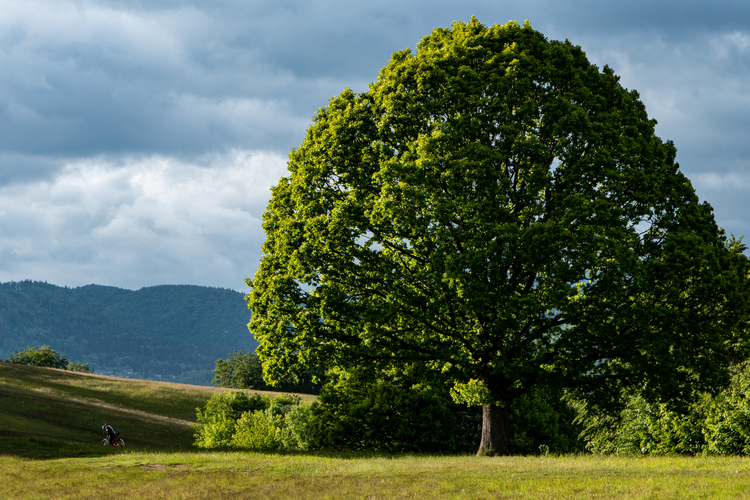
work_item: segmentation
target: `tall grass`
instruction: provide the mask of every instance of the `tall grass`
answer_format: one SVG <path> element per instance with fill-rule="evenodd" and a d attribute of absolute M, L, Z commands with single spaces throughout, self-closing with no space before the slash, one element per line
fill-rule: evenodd
<path fill-rule="evenodd" d="M 750 498 L 750 461 L 740 458 L 669 457 L 638 458 L 590 456 L 493 458 L 406 456 L 401 457 L 288 455 L 233 452 L 215 453 L 150 453 L 137 452 L 104 457 L 25 461 L 8 457 L 0 458 L 0 472 L 4 480 L 2 494 L 12 498 L 116 498 L 126 496 L 130 499 L 151 498 L 488 498 L 574 499 L 695 498 Z"/>

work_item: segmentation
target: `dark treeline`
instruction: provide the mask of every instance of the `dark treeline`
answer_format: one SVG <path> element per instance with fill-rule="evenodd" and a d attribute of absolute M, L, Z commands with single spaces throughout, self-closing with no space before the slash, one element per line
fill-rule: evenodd
<path fill-rule="evenodd" d="M 41 282 L 24 281 L 0 283 L 0 360 L 28 346 L 48 345 L 56 351 L 90 366 L 95 372 L 155 379 L 160 375 L 162 380 L 209 385 L 215 360 L 238 349 L 253 350 L 257 344 L 247 329 L 250 314 L 241 293 L 225 289 L 183 285 L 167 285 L 144 288 L 136 291 L 97 285 L 69 288 Z"/>

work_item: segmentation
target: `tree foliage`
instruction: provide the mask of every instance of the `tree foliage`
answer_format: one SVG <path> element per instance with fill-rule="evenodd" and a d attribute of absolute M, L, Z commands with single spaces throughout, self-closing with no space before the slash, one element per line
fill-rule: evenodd
<path fill-rule="evenodd" d="M 27 346 L 22 352 L 14 351 L 14 354 L 8 357 L 8 361 L 13 363 L 52 368 L 66 369 L 68 365 L 68 361 L 66 356 L 56 352 L 47 345 L 42 345 L 40 348 Z"/>
<path fill-rule="evenodd" d="M 314 366 L 375 366 L 383 369 L 417 363 L 451 378 L 456 396 L 483 406 L 482 452 L 510 453 L 509 421 L 512 402 L 538 388 L 569 389 L 596 406 L 615 411 L 623 390 L 636 386 L 647 401 L 659 398 L 675 406 L 688 405 L 698 390 L 713 391 L 728 381 L 728 368 L 745 347 L 743 323 L 747 310 L 747 260 L 715 224 L 710 206 L 700 203 L 688 179 L 678 169 L 675 146 L 658 138 L 637 93 L 623 88 L 611 68 L 592 66 L 579 46 L 547 39 L 527 24 L 486 27 L 474 19 L 432 32 L 418 44 L 416 53 L 398 51 L 364 94 L 346 90 L 319 110 L 301 145 L 289 154 L 289 176 L 278 181 L 264 217 L 266 240 L 259 269 L 249 284 L 250 327 L 260 344 L 258 351 L 268 380 L 280 380 Z"/>
<path fill-rule="evenodd" d="M 228 355 L 227 360 L 221 359 L 216 360 L 212 384 L 219 387 L 258 390 L 271 390 L 309 394 L 319 394 L 322 384 L 319 379 L 323 376 L 321 368 L 309 369 L 298 377 L 290 376 L 285 381 L 270 385 L 266 383 L 263 377 L 263 368 L 259 358 L 255 352 L 251 352 L 244 354 L 240 351 L 236 351 Z"/>
<path fill-rule="evenodd" d="M 66 366 L 66 369 L 70 371 L 86 373 L 93 373 L 93 369 L 89 368 L 89 363 L 84 363 L 86 364 L 75 362 L 69 361 Z"/>
<path fill-rule="evenodd" d="M 253 352 L 243 354 L 242 351 L 236 351 L 228 356 L 226 360 L 220 359 L 216 360 L 212 384 L 219 387 L 260 390 L 266 390 L 268 386 L 263 379 L 262 366 L 258 356 Z"/>
<path fill-rule="evenodd" d="M 692 405 L 677 410 L 660 401 L 649 402 L 636 392 L 628 395 L 624 409 L 617 415 L 604 415 L 588 407 L 584 401 L 575 401 L 574 406 L 578 413 L 577 417 L 584 428 L 581 435 L 590 451 L 598 453 L 658 455 L 687 454 L 750 455 L 750 406 L 747 395 L 750 391 L 750 363 L 744 361 L 733 368 L 734 373 L 729 386 L 717 394 L 701 393 Z"/>

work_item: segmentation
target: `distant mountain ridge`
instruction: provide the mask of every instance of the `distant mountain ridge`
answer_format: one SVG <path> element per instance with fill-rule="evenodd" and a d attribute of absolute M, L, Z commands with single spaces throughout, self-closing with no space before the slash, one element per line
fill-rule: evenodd
<path fill-rule="evenodd" d="M 234 290 L 188 285 L 160 285 L 133 291 L 110 286 L 90 285 L 74 288 L 61 287 L 43 282 L 22 281 L 0 283 L 0 360 L 28 346 L 48 345 L 73 361 L 89 364 L 98 373 L 108 373 L 139 378 L 173 381 L 205 385 L 210 383 L 215 360 L 221 358 L 236 350 L 253 351 L 258 344 L 246 327 L 250 317 L 243 294 Z"/>

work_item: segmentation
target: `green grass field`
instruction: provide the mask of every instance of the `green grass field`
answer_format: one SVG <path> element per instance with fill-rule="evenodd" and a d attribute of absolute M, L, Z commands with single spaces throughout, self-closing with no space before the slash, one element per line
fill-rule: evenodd
<path fill-rule="evenodd" d="M 225 389 L 158 382 L 124 379 L 7 363 L 0 363 L 0 454 L 20 456 L 26 458 L 47 458 L 101 455 L 114 452 L 99 446 L 104 434 L 101 428 L 105 422 L 112 424 L 131 449 L 146 451 L 183 451 L 191 449 L 194 431 L 190 424 L 195 423 L 196 407 L 204 406 L 212 395 Z M 279 393 L 267 392 L 271 396 Z"/>
<path fill-rule="evenodd" d="M 360 454 L 308 454 L 199 451 L 191 447 L 195 409 L 220 389 L 120 379 L 0 363 L 0 498 L 151 498 L 510 498 L 750 498 L 750 458 L 687 457 L 641 458 L 591 456 L 478 458 L 470 456 L 446 457 L 414 456 L 371 456 Z M 124 449 L 100 446 L 102 425 L 105 421 L 120 429 L 127 445 Z"/>

